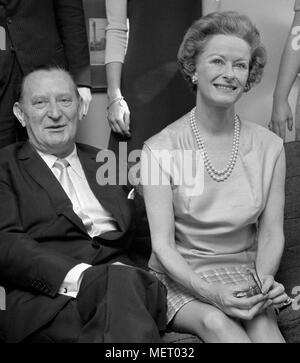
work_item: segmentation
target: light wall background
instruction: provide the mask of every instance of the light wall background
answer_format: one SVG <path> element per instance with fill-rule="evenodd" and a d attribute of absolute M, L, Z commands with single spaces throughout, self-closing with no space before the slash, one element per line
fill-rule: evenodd
<path fill-rule="evenodd" d="M 260 85 L 253 88 L 249 93 L 242 97 L 237 106 L 237 113 L 243 118 L 266 126 L 270 120 L 272 105 L 272 95 L 275 85 L 281 54 L 293 17 L 293 12 L 294 0 L 220 0 L 220 10 L 235 10 L 247 14 L 257 26 L 261 33 L 262 39 L 267 49 L 268 55 L 268 63 L 266 67 L 264 77 Z M 93 98 L 88 115 L 81 125 L 78 140 L 99 147 L 107 147 L 110 130 L 106 118 L 106 111 L 107 99 L 104 93 L 93 94 Z M 299 83 L 298 79 L 290 93 L 290 100 L 293 110 L 295 107 Z M 293 138 L 293 133 L 287 132 L 287 142 Z M 207 0 L 212 7 L 215 7 L 216 0 Z"/>
<path fill-rule="evenodd" d="M 110 129 L 108 125 L 107 118 L 107 113 L 106 109 L 107 105 L 107 98 L 105 93 L 94 93 L 89 109 L 88 113 L 85 119 L 81 122 L 77 139 L 78 143 L 79 142 L 85 143 L 100 148 L 107 148 L 110 133 Z"/>

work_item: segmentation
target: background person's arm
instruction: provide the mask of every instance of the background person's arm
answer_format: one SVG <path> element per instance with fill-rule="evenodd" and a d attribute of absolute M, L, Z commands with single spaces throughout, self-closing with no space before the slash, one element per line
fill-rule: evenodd
<path fill-rule="evenodd" d="M 286 132 L 286 123 L 291 132 L 293 125 L 293 114 L 288 99 L 292 87 L 294 83 L 300 68 L 300 9 L 295 12 L 294 19 L 288 35 L 282 55 L 275 89 L 273 95 L 273 105 L 271 119 L 271 127 L 273 131 L 284 139 Z"/>
<path fill-rule="evenodd" d="M 219 11 L 220 11 L 221 7 L 221 0 L 202 0 L 202 5 L 203 15 L 205 15 L 212 12 Z"/>
<path fill-rule="evenodd" d="M 90 60 L 87 35 L 82 0 L 54 0 L 54 9 L 58 30 L 61 37 L 68 66 L 69 71 L 73 76 L 78 88 L 79 93 L 83 100 L 83 112 L 86 116 L 92 98 L 90 89 L 91 85 L 91 79 Z"/>
<path fill-rule="evenodd" d="M 126 102 L 122 97 L 121 86 L 122 69 L 126 51 L 128 31 L 127 22 L 127 0 L 106 0 L 106 9 L 108 24 L 106 31 L 106 51 L 105 58 L 107 82 L 108 110 L 108 120 L 112 131 L 122 134 L 126 136 L 130 136 L 130 114 L 128 106 Z"/>
<path fill-rule="evenodd" d="M 90 87 L 91 83 L 90 66 L 90 61 L 86 28 L 82 0 L 54 0 L 53 2 L 58 30 L 61 37 L 64 48 L 64 50 L 70 72 L 74 77 L 77 86 L 86 87 Z"/>

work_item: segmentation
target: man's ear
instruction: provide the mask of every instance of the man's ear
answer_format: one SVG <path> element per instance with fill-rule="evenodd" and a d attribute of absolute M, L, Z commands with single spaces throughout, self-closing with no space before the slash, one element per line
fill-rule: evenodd
<path fill-rule="evenodd" d="M 24 112 L 23 112 L 21 104 L 19 102 L 15 102 L 13 108 L 13 112 L 16 117 L 23 127 L 26 127 L 25 116 Z"/>
<path fill-rule="evenodd" d="M 78 102 L 79 103 L 78 106 L 78 111 L 79 121 L 83 121 L 82 120 L 84 117 L 84 102 L 82 98 L 83 97 L 79 97 Z"/>

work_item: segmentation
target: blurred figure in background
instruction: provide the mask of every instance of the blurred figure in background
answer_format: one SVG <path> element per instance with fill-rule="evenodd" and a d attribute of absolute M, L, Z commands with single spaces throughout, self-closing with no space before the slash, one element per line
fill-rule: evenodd
<path fill-rule="evenodd" d="M 294 11 L 295 12 L 293 22 L 283 51 L 276 85 L 273 97 L 273 106 L 271 120 L 269 126 L 273 131 L 284 139 L 286 132 L 286 124 L 290 131 L 292 131 L 293 125 L 293 113 L 288 98 L 292 87 L 295 81 L 300 68 L 300 0 L 295 0 Z M 295 118 L 295 136 L 296 140 L 300 140 L 300 96 L 298 96 Z"/>
<path fill-rule="evenodd" d="M 1 31 L 0 60 L 0 148 L 26 137 L 18 122 L 12 113 L 13 105 L 18 94 L 22 77 L 39 66 L 47 65 L 57 65 L 69 70 L 73 76 L 78 87 L 79 92 L 84 101 L 84 114 L 86 114 L 91 100 L 90 83 L 90 63 L 82 0 L 28 0 L 24 1 L 18 0 L 0 0 L 0 27 Z"/>
<path fill-rule="evenodd" d="M 200 17 L 203 10 L 207 11 L 216 10 L 219 2 L 215 0 L 191 0 L 187 1 L 177 0 L 106 0 L 106 8 L 108 21 L 107 36 L 106 58 L 108 107 L 108 120 L 112 131 L 108 147 L 118 153 L 119 141 L 127 141 L 128 151 L 142 148 L 143 142 L 189 110 L 195 102 L 195 98 L 188 86 L 181 77 L 176 58 L 177 51 L 182 38 L 192 21 Z M 127 17 L 129 21 L 129 30 L 128 28 Z M 130 34 L 127 41 L 128 30 Z"/>

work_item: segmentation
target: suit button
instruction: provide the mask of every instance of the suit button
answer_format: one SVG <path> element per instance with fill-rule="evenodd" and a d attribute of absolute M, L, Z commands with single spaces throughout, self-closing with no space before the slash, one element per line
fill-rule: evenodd
<path fill-rule="evenodd" d="M 101 246 L 99 242 L 97 242 L 94 238 L 92 241 L 92 247 L 96 249 L 100 249 Z"/>
<path fill-rule="evenodd" d="M 11 52 L 15 52 L 15 48 L 12 46 L 11 45 L 10 50 Z"/>
<path fill-rule="evenodd" d="M 12 19 L 11 18 L 7 18 L 7 23 L 10 24 L 12 23 Z"/>

